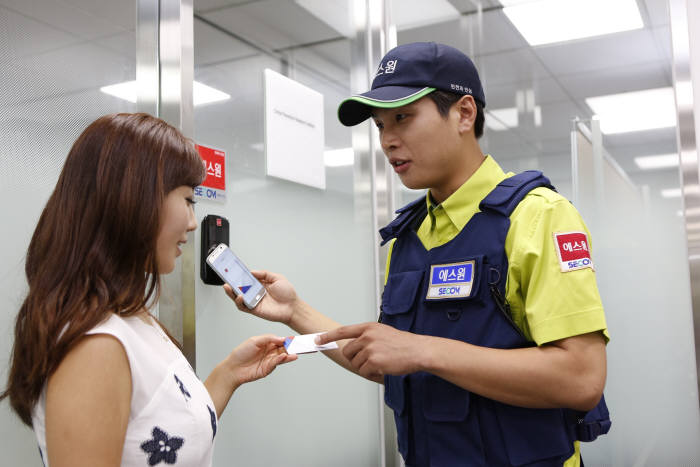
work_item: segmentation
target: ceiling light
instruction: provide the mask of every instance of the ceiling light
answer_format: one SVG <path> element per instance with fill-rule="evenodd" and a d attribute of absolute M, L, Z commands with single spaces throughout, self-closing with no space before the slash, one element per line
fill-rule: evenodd
<path fill-rule="evenodd" d="M 461 14 L 448 0 L 431 0 L 429 8 L 426 8 L 424 0 L 401 0 L 400 5 L 396 5 L 397 2 L 392 2 L 391 18 L 398 30 L 404 30 L 452 20 L 460 18 Z M 350 0 L 336 0 L 332 1 L 322 0 L 295 0 L 295 3 L 305 9 L 314 16 L 345 37 L 354 37 L 355 29 L 352 19 L 353 5 Z"/>
<path fill-rule="evenodd" d="M 535 106 L 534 109 L 534 121 L 535 127 L 541 127 L 542 123 L 542 116 L 541 107 L 539 106 Z"/>
<path fill-rule="evenodd" d="M 513 107 L 511 108 L 507 108 L 486 110 L 487 118 L 485 118 L 485 124 L 488 129 L 495 131 L 502 131 L 518 127 L 519 123 L 519 113 L 517 107 Z M 532 110 L 535 127 L 540 127 L 542 123 L 541 108 L 540 106 L 534 106 L 533 111 Z"/>
<path fill-rule="evenodd" d="M 672 87 L 667 87 L 634 92 L 586 98 L 586 102 L 593 111 L 600 118 L 602 134 L 611 134 L 671 127 L 676 126 L 676 110 Z"/>
<path fill-rule="evenodd" d="M 534 46 L 590 37 L 642 28 L 644 25 L 635 0 L 543 0 L 527 2 L 508 0 L 500 0 L 504 7 L 503 12 L 523 36 L 530 45 Z"/>
<path fill-rule="evenodd" d="M 203 84 L 194 80 L 193 85 L 193 102 L 195 106 L 229 99 L 230 95 L 214 88 Z M 100 91 L 107 94 L 126 100 L 133 103 L 137 101 L 137 81 L 128 81 L 120 83 L 101 87 Z"/>
<path fill-rule="evenodd" d="M 671 188 L 669 189 L 662 189 L 661 192 L 661 196 L 664 198 L 679 198 L 681 195 L 681 189 L 679 188 Z"/>
<path fill-rule="evenodd" d="M 136 81 L 129 81 L 112 85 L 104 86 L 100 88 L 101 92 L 126 100 L 135 104 L 137 100 L 137 90 Z"/>
<path fill-rule="evenodd" d="M 324 162 L 325 166 L 330 167 L 352 166 L 354 163 L 354 152 L 352 148 L 343 148 L 332 150 L 324 151 Z"/>
<path fill-rule="evenodd" d="M 230 95 L 217 89 L 196 81 L 193 81 L 193 105 L 200 105 L 227 100 L 230 98 Z"/>
<path fill-rule="evenodd" d="M 666 168 L 677 167 L 679 164 L 679 155 L 676 153 L 666 154 L 649 156 L 635 157 L 634 160 L 636 164 L 640 169 L 647 170 L 661 169 Z"/>
<path fill-rule="evenodd" d="M 485 119 L 485 123 L 486 127 L 494 131 L 503 131 L 512 128 L 516 128 L 518 125 L 518 112 L 516 107 L 511 108 L 495 109 L 486 111 L 488 118 Z"/>

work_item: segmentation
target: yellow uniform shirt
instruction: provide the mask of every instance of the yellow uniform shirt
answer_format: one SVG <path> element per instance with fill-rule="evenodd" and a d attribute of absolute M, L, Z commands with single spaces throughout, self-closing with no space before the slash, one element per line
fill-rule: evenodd
<path fill-rule="evenodd" d="M 597 286 L 593 269 L 586 268 L 562 272 L 554 233 L 585 232 L 590 242 L 590 235 L 580 215 L 570 202 L 557 193 L 545 188 L 535 188 L 523 199 L 510 216 L 511 225 L 505 240 L 505 250 L 508 261 L 506 297 L 510 305 L 513 319 L 527 338 L 539 345 L 561 339 L 600 330 L 609 339 L 604 313 Z M 453 239 L 479 210 L 478 205 L 502 180 L 513 175 L 504 173 L 494 159 L 488 155 L 477 171 L 447 199 L 435 207 L 427 195 L 428 214 L 417 230 L 417 235 L 428 251 Z M 579 467 L 579 447 L 576 441 L 576 452 L 563 466 L 568 467 Z M 388 275 L 393 245 L 391 241 L 386 270 Z"/>

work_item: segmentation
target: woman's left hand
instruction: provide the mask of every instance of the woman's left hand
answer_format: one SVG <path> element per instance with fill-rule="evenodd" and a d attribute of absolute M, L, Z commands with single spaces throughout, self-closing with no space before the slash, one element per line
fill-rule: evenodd
<path fill-rule="evenodd" d="M 248 339 L 235 348 L 227 358 L 227 366 L 231 369 L 235 383 L 235 387 L 264 377 L 270 374 L 278 365 L 290 362 L 297 359 L 297 355 L 285 353 L 284 342 L 285 338 L 272 335 L 263 335 L 261 336 L 255 336 Z"/>

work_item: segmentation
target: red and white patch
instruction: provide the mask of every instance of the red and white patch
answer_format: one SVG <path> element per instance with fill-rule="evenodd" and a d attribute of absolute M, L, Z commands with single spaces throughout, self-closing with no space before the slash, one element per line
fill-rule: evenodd
<path fill-rule="evenodd" d="M 558 233 L 554 232 L 554 242 L 558 255 L 562 272 L 567 272 L 580 269 L 589 268 L 593 269 L 593 265 L 590 253 L 590 245 L 586 233 L 582 232 L 566 232 Z"/>

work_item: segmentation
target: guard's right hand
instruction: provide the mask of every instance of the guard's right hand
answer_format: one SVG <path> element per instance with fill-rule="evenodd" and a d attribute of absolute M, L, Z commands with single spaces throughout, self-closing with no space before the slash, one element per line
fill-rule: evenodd
<path fill-rule="evenodd" d="M 239 310 L 246 312 L 267 320 L 289 324 L 294 310 L 294 306 L 298 299 L 297 295 L 293 286 L 284 276 L 267 271 L 251 271 L 254 276 L 260 281 L 267 291 L 267 293 L 254 309 L 247 308 L 243 301 L 243 296 L 236 297 L 231 287 L 227 284 L 223 286 L 226 293 L 235 303 Z"/>

